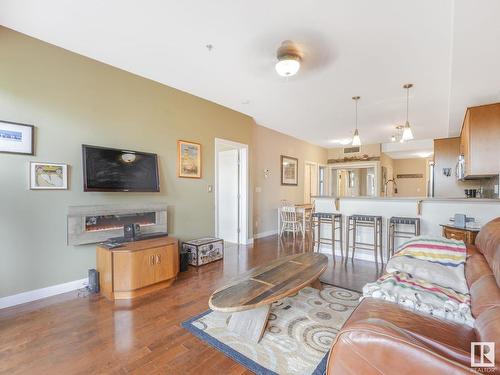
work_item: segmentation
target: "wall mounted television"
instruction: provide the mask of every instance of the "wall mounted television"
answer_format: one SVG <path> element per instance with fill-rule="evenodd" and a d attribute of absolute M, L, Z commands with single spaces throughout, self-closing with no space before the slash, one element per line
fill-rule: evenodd
<path fill-rule="evenodd" d="M 84 191 L 89 192 L 95 191 L 102 192 L 160 192 L 157 154 L 129 150 L 125 150 L 94 146 L 86 145 L 82 145 L 83 163 Z"/>

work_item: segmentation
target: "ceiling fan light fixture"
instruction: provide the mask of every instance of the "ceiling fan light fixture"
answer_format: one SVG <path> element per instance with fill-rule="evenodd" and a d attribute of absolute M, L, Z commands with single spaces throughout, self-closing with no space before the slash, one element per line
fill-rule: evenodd
<path fill-rule="evenodd" d="M 300 69 L 302 60 L 302 56 L 297 46 L 291 41 L 287 40 L 283 41 L 280 47 L 277 52 L 277 57 L 278 61 L 275 66 L 276 72 L 281 76 L 285 77 L 289 77 L 295 75 Z"/>
<path fill-rule="evenodd" d="M 300 58 L 293 56 L 284 56 L 279 59 L 275 66 L 276 71 L 280 76 L 287 77 L 295 75 L 300 69 Z"/>

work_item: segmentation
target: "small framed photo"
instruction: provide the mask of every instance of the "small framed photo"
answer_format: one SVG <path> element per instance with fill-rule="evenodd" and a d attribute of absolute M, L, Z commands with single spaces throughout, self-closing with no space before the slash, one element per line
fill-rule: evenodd
<path fill-rule="evenodd" d="M 298 186 L 298 159 L 292 157 L 281 155 L 281 185 Z"/>
<path fill-rule="evenodd" d="M 60 163 L 30 162 L 30 189 L 35 190 L 64 190 L 68 189 L 68 165 Z"/>
<path fill-rule="evenodd" d="M 197 143 L 180 140 L 177 142 L 178 150 L 178 177 L 187 178 L 201 178 L 201 144 Z"/>
<path fill-rule="evenodd" d="M 0 120 L 0 152 L 5 153 L 34 155 L 34 126 L 32 125 L 4 121 Z"/>

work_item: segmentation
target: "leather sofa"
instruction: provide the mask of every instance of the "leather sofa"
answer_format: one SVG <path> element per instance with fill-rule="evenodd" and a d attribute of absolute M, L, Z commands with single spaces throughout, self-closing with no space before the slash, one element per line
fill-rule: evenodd
<path fill-rule="evenodd" d="M 484 226 L 476 238 L 475 245 L 468 246 L 465 270 L 467 282 L 470 288 L 472 314 L 475 319 L 474 327 L 454 323 L 429 316 L 386 301 L 366 298 L 361 302 L 343 326 L 336 338 L 328 357 L 327 375 L 350 374 L 459 374 L 475 372 L 500 374 L 500 217 Z M 486 370 L 471 368 L 471 342 L 495 342 L 496 368 Z"/>

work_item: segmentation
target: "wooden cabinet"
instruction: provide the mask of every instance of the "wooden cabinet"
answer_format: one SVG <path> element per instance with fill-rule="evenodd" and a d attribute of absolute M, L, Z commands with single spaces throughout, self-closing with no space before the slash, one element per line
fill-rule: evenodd
<path fill-rule="evenodd" d="M 467 108 L 460 137 L 460 153 L 464 155 L 465 163 L 465 178 L 477 178 L 487 176 L 498 175 L 500 171 L 500 103 Z"/>
<path fill-rule="evenodd" d="M 127 243 L 122 247 L 111 249 L 101 246 L 97 246 L 97 269 L 99 273 L 101 291 L 108 299 L 123 299 L 132 298 L 169 285 L 174 281 L 179 271 L 179 262 L 178 241 L 170 236 L 153 239 Z"/>
<path fill-rule="evenodd" d="M 478 230 L 476 229 L 460 228 L 449 225 L 442 225 L 443 231 L 443 237 L 451 239 L 460 240 L 464 241 L 466 243 L 464 244 L 473 245 L 478 232 Z"/>
<path fill-rule="evenodd" d="M 460 138 L 456 137 L 454 138 L 434 139 L 434 197 L 464 197 L 463 185 L 457 182 L 456 172 L 456 168 L 460 151 Z M 445 173 L 449 170 L 450 174 Z"/>

